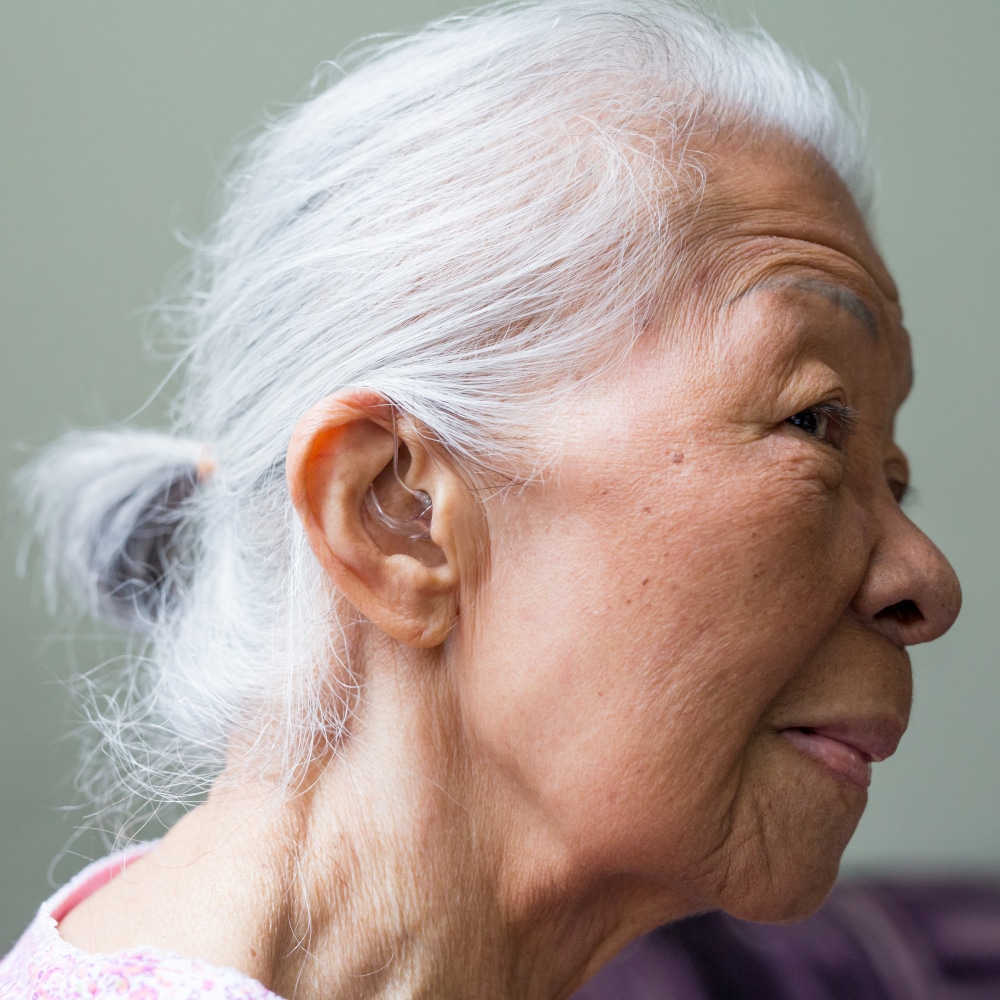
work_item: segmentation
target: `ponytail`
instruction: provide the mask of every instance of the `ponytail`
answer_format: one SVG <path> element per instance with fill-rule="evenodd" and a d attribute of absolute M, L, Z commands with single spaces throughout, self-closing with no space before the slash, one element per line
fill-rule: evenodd
<path fill-rule="evenodd" d="M 189 575 L 194 536 L 188 515 L 192 496 L 198 485 L 203 446 L 196 442 L 147 431 L 72 432 L 57 441 L 18 475 L 18 482 L 43 552 L 43 576 L 48 603 L 53 609 L 61 596 L 68 596 L 79 608 L 128 631 L 147 634 L 174 609 Z"/>

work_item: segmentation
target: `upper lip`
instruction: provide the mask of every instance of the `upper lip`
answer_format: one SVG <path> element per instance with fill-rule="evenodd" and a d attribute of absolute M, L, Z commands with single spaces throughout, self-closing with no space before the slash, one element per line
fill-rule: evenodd
<path fill-rule="evenodd" d="M 796 729 L 816 734 L 845 744 L 856 750 L 872 762 L 882 761 L 894 753 L 906 727 L 905 721 L 889 716 L 846 721 L 820 722 L 782 727 L 782 729 Z"/>

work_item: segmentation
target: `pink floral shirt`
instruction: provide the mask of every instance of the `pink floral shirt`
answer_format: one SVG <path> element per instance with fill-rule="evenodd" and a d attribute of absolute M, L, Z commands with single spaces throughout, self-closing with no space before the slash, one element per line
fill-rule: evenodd
<path fill-rule="evenodd" d="M 69 944 L 58 934 L 58 924 L 77 904 L 107 883 L 152 845 L 145 845 L 112 856 L 88 866 L 40 908 L 34 920 L 7 956 L 0 960 L 0 1000 L 178 1000 L 282 1000 L 257 981 L 233 969 L 218 967 L 152 947 L 140 947 L 107 954 L 89 954 Z"/>

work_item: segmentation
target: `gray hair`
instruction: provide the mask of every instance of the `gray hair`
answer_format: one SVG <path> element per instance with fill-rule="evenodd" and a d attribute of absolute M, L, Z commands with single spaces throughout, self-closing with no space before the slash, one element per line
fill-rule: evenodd
<path fill-rule="evenodd" d="M 120 765 L 106 785 L 120 801 L 189 801 L 217 775 L 233 739 L 239 736 L 244 766 L 285 775 L 290 789 L 314 755 L 339 743 L 349 713 L 351 676 L 335 601 L 290 505 L 283 474 L 284 454 L 297 419 L 316 401 L 347 386 L 371 388 L 420 421 L 456 461 L 470 469 L 530 477 L 546 461 L 530 432 L 546 399 L 621 362 L 641 330 L 648 304 L 668 286 L 679 208 L 699 197 L 704 169 L 699 144 L 719 124 L 780 132 L 813 148 L 835 169 L 866 213 L 871 187 L 857 116 L 842 109 L 829 84 L 759 30 L 736 32 L 684 3 L 635 0 L 554 0 L 500 4 L 431 25 L 413 36 L 368 44 L 328 71 L 312 98 L 282 115 L 247 146 L 232 173 L 219 220 L 194 252 L 188 291 L 162 313 L 180 339 L 185 379 L 169 435 L 125 430 L 68 435 L 21 474 L 44 550 L 48 593 L 74 593 L 88 610 L 140 635 L 118 691 L 95 711 L 104 755 Z"/>

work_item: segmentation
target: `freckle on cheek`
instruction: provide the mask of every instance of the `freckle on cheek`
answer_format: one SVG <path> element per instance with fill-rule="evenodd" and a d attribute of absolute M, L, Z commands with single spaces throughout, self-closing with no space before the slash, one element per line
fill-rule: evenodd
<path fill-rule="evenodd" d="M 671 457 L 671 462 L 674 464 L 679 464 L 683 463 L 684 459 L 684 454 L 681 452 L 674 452 Z"/>

